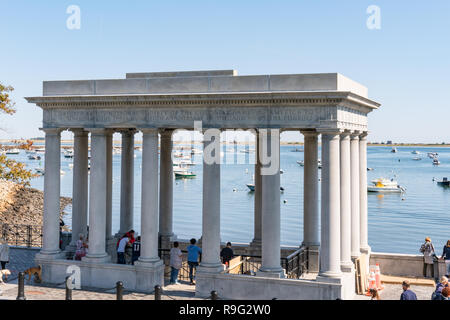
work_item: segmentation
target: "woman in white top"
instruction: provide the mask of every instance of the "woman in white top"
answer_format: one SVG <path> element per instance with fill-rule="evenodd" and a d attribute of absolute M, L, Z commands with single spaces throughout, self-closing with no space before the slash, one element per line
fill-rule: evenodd
<path fill-rule="evenodd" d="M 2 270 L 6 269 L 6 264 L 9 263 L 9 246 L 7 240 L 3 239 L 2 239 L 0 243 L 0 256 L 1 268 Z"/>
<path fill-rule="evenodd" d="M 179 248 L 179 244 L 178 242 L 174 242 L 174 246 L 170 251 L 170 265 L 171 269 L 170 284 L 178 284 L 177 280 L 179 271 L 181 269 L 182 265 L 182 252 Z"/>

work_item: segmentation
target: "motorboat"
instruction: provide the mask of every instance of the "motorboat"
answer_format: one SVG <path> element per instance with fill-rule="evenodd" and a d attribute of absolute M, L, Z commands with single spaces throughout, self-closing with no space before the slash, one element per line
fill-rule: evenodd
<path fill-rule="evenodd" d="M 421 153 L 420 152 L 416 150 L 415 150 L 410 153 L 415 154 L 417 155 Z"/>
<path fill-rule="evenodd" d="M 367 171 L 373 171 L 374 169 L 375 168 L 367 167 Z"/>
<path fill-rule="evenodd" d="M 73 149 L 69 149 L 64 152 L 64 157 L 66 158 L 70 158 L 70 159 L 74 157 L 74 151 Z"/>
<path fill-rule="evenodd" d="M 440 165 L 440 161 L 436 158 L 434 158 L 432 162 L 434 166 L 435 165 Z"/>
<path fill-rule="evenodd" d="M 176 171 L 178 172 L 174 172 L 175 176 L 175 178 L 192 178 L 196 177 L 196 174 L 194 172 L 190 171 Z"/>
<path fill-rule="evenodd" d="M 393 147 L 390 152 L 393 153 L 397 153 L 397 148 Z"/>
<path fill-rule="evenodd" d="M 304 150 L 299 148 L 295 148 L 290 151 L 292 152 L 304 152 Z"/>
<path fill-rule="evenodd" d="M 450 179 L 449 181 L 447 177 L 445 177 L 441 180 L 443 181 L 437 181 L 437 184 L 441 186 L 449 187 L 450 185 Z"/>
<path fill-rule="evenodd" d="M 29 154 L 28 157 L 29 160 L 41 160 L 41 156 L 36 154 Z"/>
<path fill-rule="evenodd" d="M 14 148 L 12 149 L 6 150 L 5 154 L 8 155 L 17 155 L 21 152 L 20 151 L 18 148 Z"/>
<path fill-rule="evenodd" d="M 254 192 L 255 190 L 255 185 L 253 184 L 248 184 L 245 186 L 247 186 L 250 192 Z M 280 191 L 284 192 L 282 191 L 286 190 L 284 188 L 280 186 Z"/>
<path fill-rule="evenodd" d="M 419 157 L 414 157 L 412 160 L 418 161 L 423 159 Z"/>
<path fill-rule="evenodd" d="M 397 181 L 393 179 L 379 178 L 371 181 L 372 185 L 367 186 L 367 190 L 368 192 L 389 193 L 401 193 L 405 192 L 405 189 L 399 185 Z"/>
<path fill-rule="evenodd" d="M 430 152 L 426 154 L 428 155 L 427 156 L 432 159 L 438 156 L 438 153 L 434 152 Z"/>
<path fill-rule="evenodd" d="M 36 173 L 39 175 L 44 175 L 45 171 L 43 168 L 35 168 Z"/>

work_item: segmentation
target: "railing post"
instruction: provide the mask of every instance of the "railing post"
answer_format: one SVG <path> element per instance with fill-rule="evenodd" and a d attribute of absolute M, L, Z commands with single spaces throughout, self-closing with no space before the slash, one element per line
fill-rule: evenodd
<path fill-rule="evenodd" d="M 67 276 L 66 279 L 65 283 L 65 287 L 66 291 L 65 300 L 72 300 L 72 290 L 71 286 L 72 280 L 71 276 Z"/>
<path fill-rule="evenodd" d="M 26 300 L 24 291 L 24 287 L 25 279 L 24 281 L 25 276 L 24 272 L 20 272 L 18 276 L 18 295 L 16 299 L 17 300 Z"/>
<path fill-rule="evenodd" d="M 119 280 L 116 284 L 116 300 L 123 300 L 123 283 L 120 281 Z"/>
<path fill-rule="evenodd" d="M 161 295 L 162 291 L 161 293 L 162 290 L 160 286 L 158 285 L 157 284 L 154 288 L 155 294 L 154 292 L 155 300 L 161 300 Z"/>
<path fill-rule="evenodd" d="M 212 292 L 211 290 L 211 300 L 218 300 L 218 296 L 217 292 L 213 290 Z"/>

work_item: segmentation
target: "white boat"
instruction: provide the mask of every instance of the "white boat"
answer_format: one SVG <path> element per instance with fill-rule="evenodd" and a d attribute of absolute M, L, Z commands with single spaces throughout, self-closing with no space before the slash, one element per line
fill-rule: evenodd
<path fill-rule="evenodd" d="M 173 166 L 178 166 L 176 167 L 183 166 L 192 166 L 196 164 L 191 160 L 187 160 L 183 159 L 182 160 L 176 161 L 173 162 Z"/>
<path fill-rule="evenodd" d="M 414 157 L 412 160 L 418 161 L 423 159 L 419 157 Z"/>
<path fill-rule="evenodd" d="M 438 156 L 438 153 L 434 152 L 430 152 L 426 154 L 428 155 L 427 156 L 432 159 Z"/>
<path fill-rule="evenodd" d="M 73 158 L 74 156 L 74 151 L 73 149 L 69 149 L 64 152 L 64 157 L 67 158 Z"/>
<path fill-rule="evenodd" d="M 373 185 L 369 185 L 367 188 L 368 192 L 389 193 L 401 193 L 405 191 L 405 189 L 399 185 L 397 181 L 393 179 L 378 178 L 371 181 Z"/>
<path fill-rule="evenodd" d="M 11 149 L 7 150 L 6 150 L 5 154 L 8 155 L 18 155 L 20 152 L 20 150 L 16 148 Z"/>
<path fill-rule="evenodd" d="M 304 167 L 304 161 L 302 160 L 298 160 L 297 163 L 298 164 L 303 167 Z M 318 161 L 318 168 L 321 169 L 322 169 L 322 166 L 320 158 Z"/>
<path fill-rule="evenodd" d="M 43 168 L 35 168 L 36 173 L 40 175 L 44 175 L 45 172 Z"/>
<path fill-rule="evenodd" d="M 412 154 L 420 154 L 420 152 L 416 150 L 412 151 Z"/>
<path fill-rule="evenodd" d="M 440 165 L 440 161 L 436 158 L 434 158 L 432 162 L 434 166 L 435 165 Z"/>

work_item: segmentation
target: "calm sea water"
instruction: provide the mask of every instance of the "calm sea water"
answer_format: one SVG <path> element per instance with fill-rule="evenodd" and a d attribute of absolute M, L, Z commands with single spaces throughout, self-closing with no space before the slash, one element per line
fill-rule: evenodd
<path fill-rule="evenodd" d="M 368 166 L 375 169 L 368 172 L 368 181 L 379 177 L 396 178 L 407 190 L 406 194 L 368 195 L 369 221 L 369 243 L 374 251 L 405 253 L 417 253 L 420 245 L 426 236 L 430 236 L 439 250 L 450 237 L 450 189 L 438 186 L 433 178 L 450 177 L 450 148 L 398 147 L 398 153 L 390 153 L 391 147 L 368 147 Z M 248 163 L 223 165 L 221 169 L 221 241 L 250 242 L 253 235 L 253 212 L 254 196 L 245 185 L 253 181 L 253 155 L 239 152 L 232 154 L 232 146 L 224 146 L 225 157 L 235 157 L 237 163 Z M 296 246 L 301 243 L 303 231 L 303 169 L 295 161 L 303 160 L 304 152 L 290 152 L 295 148 L 291 146 L 281 146 L 281 167 L 284 172 L 281 176 L 281 185 L 286 189 L 281 195 L 281 244 Z M 174 180 L 174 232 L 181 238 L 201 237 L 202 177 L 201 155 L 195 155 L 194 159 L 197 164 L 192 170 L 198 175 L 195 179 L 183 180 Z M 119 229 L 120 187 L 120 155 L 113 155 L 113 232 Z M 134 209 L 135 229 L 140 231 L 141 166 L 142 152 L 135 150 L 135 181 Z M 72 193 L 72 171 L 69 167 L 70 159 L 65 159 L 61 154 L 61 169 L 66 172 L 61 178 L 61 194 L 70 197 Z M 19 155 L 9 157 L 26 162 L 29 168 L 44 167 L 44 161 L 28 160 L 27 155 L 23 152 Z M 433 166 L 426 152 L 439 152 L 440 166 Z M 32 180 L 31 186 L 43 190 L 43 176 Z M 421 161 L 414 161 L 413 149 L 420 152 Z M 70 226 L 71 222 L 69 213 L 64 221 Z M 245 149 L 242 145 L 237 150 Z M 70 213 L 70 206 L 66 211 Z"/>

